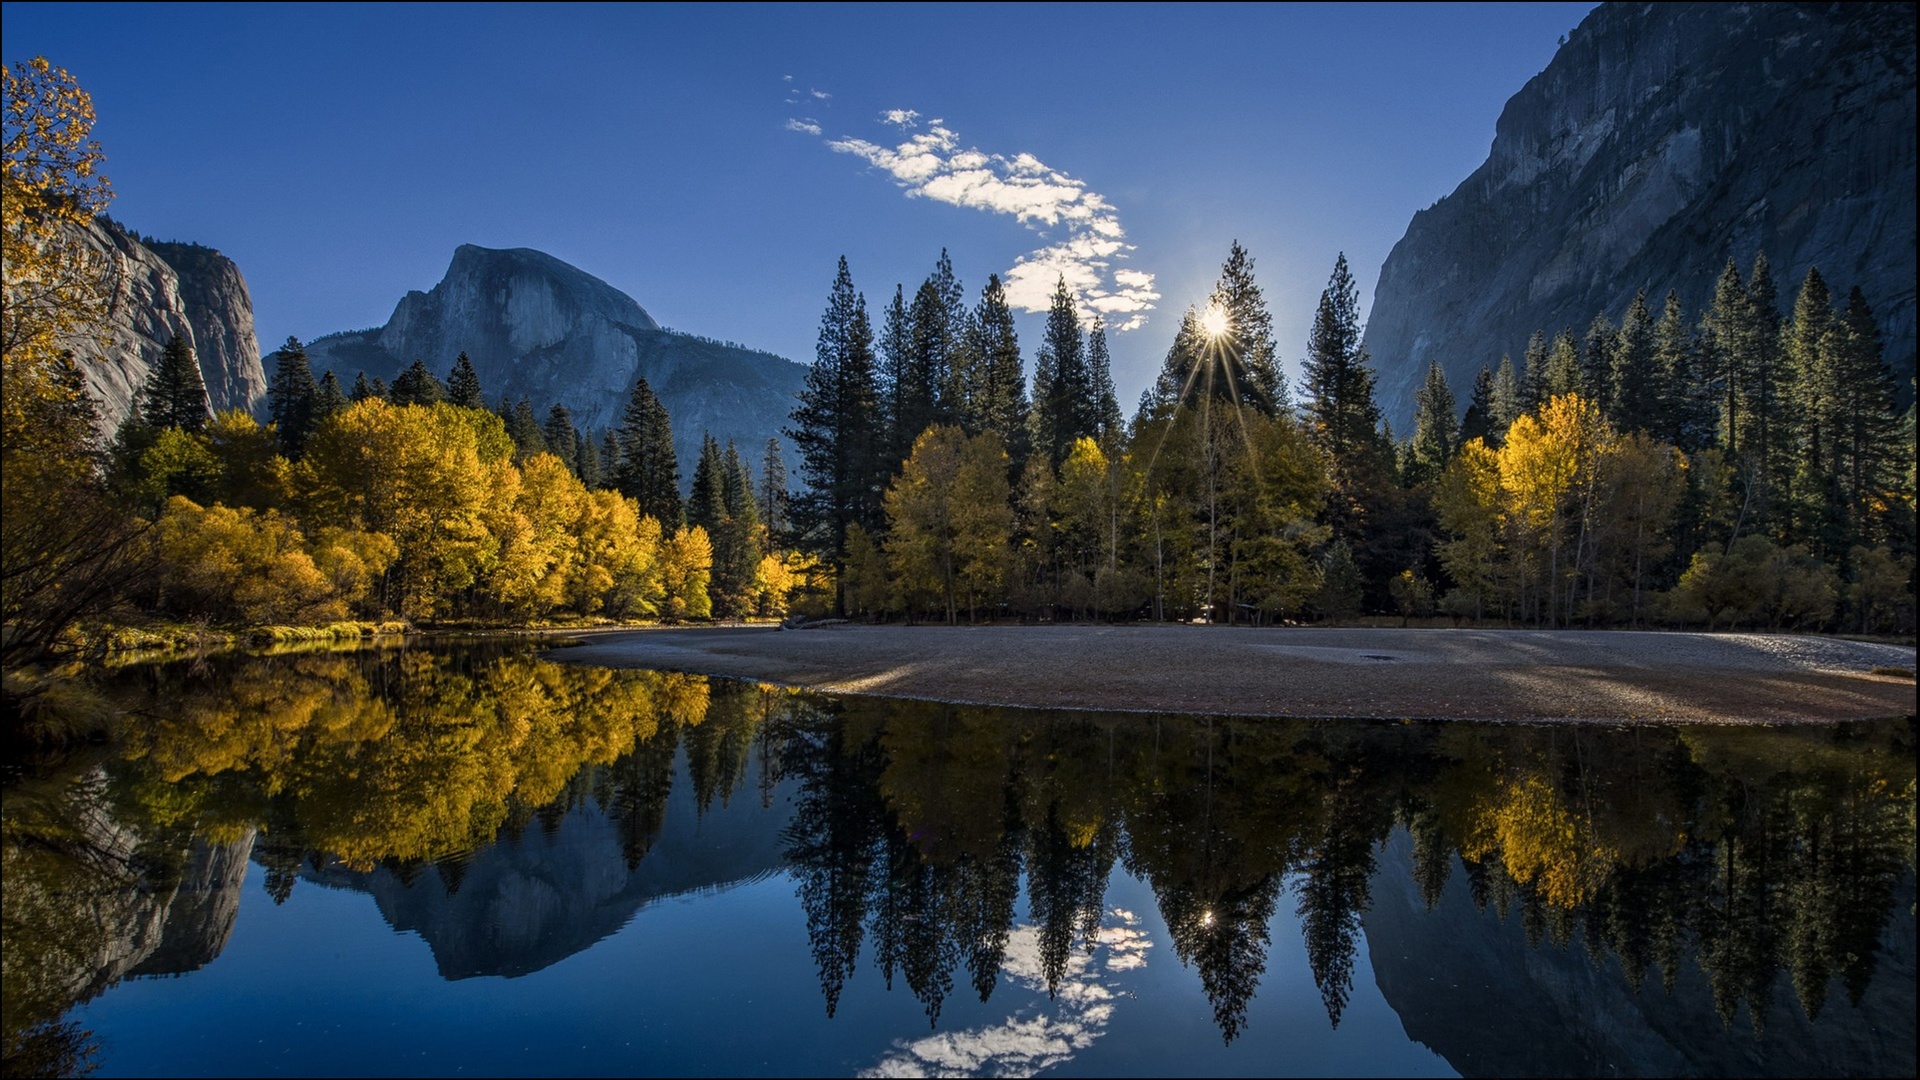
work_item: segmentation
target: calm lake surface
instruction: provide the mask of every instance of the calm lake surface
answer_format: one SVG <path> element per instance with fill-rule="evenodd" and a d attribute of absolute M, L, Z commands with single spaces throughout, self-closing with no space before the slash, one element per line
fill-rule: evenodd
<path fill-rule="evenodd" d="M 1911 1075 L 1915 1072 L 1915 739 L 1909 720 L 1810 728 L 1616 728 L 1217 719 L 998 710 L 811 695 L 747 683 L 551 663 L 529 642 L 233 658 L 124 670 L 106 692 L 130 717 L 117 744 L 10 772 L 4 795 L 4 1033 L 8 1074 L 96 1069 L 96 1075 L 1578 1074 Z"/>

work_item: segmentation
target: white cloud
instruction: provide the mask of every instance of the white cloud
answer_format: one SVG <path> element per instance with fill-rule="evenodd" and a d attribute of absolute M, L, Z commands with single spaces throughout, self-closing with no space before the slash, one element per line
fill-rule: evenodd
<path fill-rule="evenodd" d="M 1115 907 L 1109 914 L 1119 921 L 1100 927 L 1091 950 L 1074 950 L 1051 1000 L 1041 997 L 1047 990 L 1037 926 L 1030 924 L 1016 928 L 1009 934 L 1001 969 L 1011 983 L 1033 993 L 1032 1002 L 1001 1023 L 895 1042 L 893 1050 L 859 1075 L 866 1077 L 970 1076 L 1028 1076 L 1065 1063 L 1104 1035 L 1120 996 L 1112 985 L 1115 976 L 1144 966 L 1152 941 L 1138 929 L 1135 915 Z"/>
<path fill-rule="evenodd" d="M 1106 317 L 1113 330 L 1132 330 L 1144 325 L 1159 298 L 1152 273 L 1116 263 L 1129 258 L 1133 249 L 1113 205 L 1083 181 L 1050 167 L 1030 153 L 992 154 L 961 144 L 959 136 L 938 117 L 924 121 L 915 109 L 888 109 L 881 114 L 881 122 L 912 133 L 891 147 L 853 136 L 827 140 L 829 149 L 859 157 L 887 174 L 907 195 L 1008 216 L 1054 241 L 1023 256 L 1002 276 L 1010 305 L 1031 312 L 1047 311 L 1057 281 L 1063 278 L 1083 308 Z M 789 122 L 789 129 L 820 135 L 818 124 Z"/>
<path fill-rule="evenodd" d="M 822 128 L 818 123 L 810 120 L 790 119 L 785 124 L 786 130 L 804 133 L 809 135 L 818 136 L 822 134 Z"/>
<path fill-rule="evenodd" d="M 828 92 L 816 89 L 809 91 L 814 98 L 822 101 L 830 99 L 832 95 Z"/>

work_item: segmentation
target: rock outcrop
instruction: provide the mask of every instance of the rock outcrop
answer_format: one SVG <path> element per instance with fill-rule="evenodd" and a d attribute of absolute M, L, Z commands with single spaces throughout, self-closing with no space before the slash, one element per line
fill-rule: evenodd
<path fill-rule="evenodd" d="M 108 268 L 113 290 L 103 334 L 67 341 L 82 363 L 91 390 L 99 404 L 105 433 L 110 434 L 128 413 L 169 340 L 180 334 L 195 351 L 212 408 L 254 410 L 265 397 L 266 388 L 247 287 L 236 265 L 219 252 L 193 243 L 148 243 L 109 219 L 101 218 L 83 232 L 83 241 Z"/>
<path fill-rule="evenodd" d="M 1451 194 L 1417 215 L 1382 267 L 1365 341 L 1377 367 L 1380 405 L 1394 426 L 1405 431 L 1429 360 L 1441 363 L 1462 403 L 1479 366 L 1520 354 L 1531 331 L 1584 330 L 1598 311 L 1617 321 L 1636 290 L 1645 288 L 1657 315 L 1662 296 L 1675 289 L 1691 314 L 1703 308 L 1729 256 L 1745 271 L 1758 251 L 1766 252 L 1786 306 L 1809 267 L 1817 266 L 1841 299 L 1858 284 L 1878 316 L 1902 387 L 1913 370 L 1915 346 L 1915 13 L 1907 4 L 1608 3 L 1595 10 L 1571 33 L 1548 67 L 1510 100 L 1499 119 L 1489 159 Z"/>
<path fill-rule="evenodd" d="M 443 380 L 461 351 L 472 361 L 489 401 L 528 399 L 543 417 L 551 403 L 565 404 L 580 429 L 593 433 L 617 427 L 636 379 L 644 376 L 670 413 L 684 481 L 689 478 L 704 433 L 735 441 L 750 455 L 785 425 L 806 368 L 775 355 L 663 329 L 639 304 L 603 281 L 549 255 L 529 249 L 498 250 L 464 244 L 456 250 L 445 277 L 428 292 L 408 292 L 384 327 L 324 336 L 306 346 L 315 372 L 331 369 L 349 386 L 358 372 L 390 381 L 418 358 Z"/>

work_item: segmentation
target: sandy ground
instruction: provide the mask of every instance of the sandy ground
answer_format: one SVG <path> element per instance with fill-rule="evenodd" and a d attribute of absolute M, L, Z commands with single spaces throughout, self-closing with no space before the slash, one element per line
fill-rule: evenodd
<path fill-rule="evenodd" d="M 977 627 L 837 625 L 789 632 L 769 627 L 640 630 L 600 634 L 550 655 L 566 662 L 740 677 L 831 692 L 997 705 L 1265 716 L 1728 722 L 1818 721 L 1908 715 L 1916 709 L 1913 678 L 1870 674 L 1875 667 L 1915 668 L 1915 649 L 1800 636 L 1632 632 L 1349 629 L 1266 629 L 1187 626 L 995 626 Z"/>

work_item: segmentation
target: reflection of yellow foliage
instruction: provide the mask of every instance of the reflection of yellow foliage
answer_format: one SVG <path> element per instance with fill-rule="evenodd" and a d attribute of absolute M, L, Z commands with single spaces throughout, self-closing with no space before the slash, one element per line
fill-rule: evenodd
<path fill-rule="evenodd" d="M 363 869 L 382 859 L 432 860 L 489 842 L 515 806 L 536 807 L 553 802 L 582 767 L 612 763 L 671 723 L 694 725 L 706 717 L 710 694 L 704 677 L 564 665 L 514 656 L 465 666 L 448 656 L 415 650 L 398 657 L 315 656 L 244 664 L 225 678 L 177 689 L 165 715 L 144 717 L 126 733 L 127 757 L 147 760 L 168 784 L 198 776 L 249 773 L 263 795 L 291 795 L 305 843 Z M 369 677 L 377 672 L 387 691 L 376 692 Z"/>
<path fill-rule="evenodd" d="M 1535 886 L 1550 903 L 1570 908 L 1584 901 L 1619 861 L 1619 851 L 1595 838 L 1584 821 L 1572 813 L 1555 790 L 1539 775 L 1530 775 L 1503 785 L 1465 853 L 1471 859 L 1483 859 L 1496 847 L 1512 879 Z"/>

